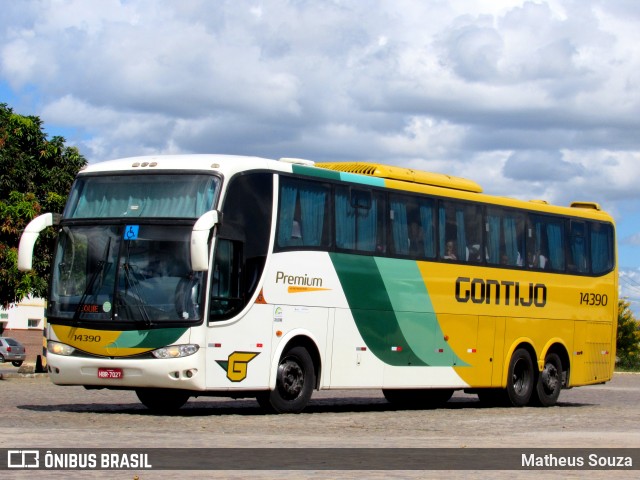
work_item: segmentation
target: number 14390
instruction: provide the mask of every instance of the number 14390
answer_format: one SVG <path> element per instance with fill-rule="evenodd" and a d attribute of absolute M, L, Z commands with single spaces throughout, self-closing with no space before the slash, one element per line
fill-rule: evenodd
<path fill-rule="evenodd" d="M 580 292 L 580 305 L 597 306 L 606 306 L 608 303 L 608 297 L 606 294 L 602 294 L 589 292 Z"/>

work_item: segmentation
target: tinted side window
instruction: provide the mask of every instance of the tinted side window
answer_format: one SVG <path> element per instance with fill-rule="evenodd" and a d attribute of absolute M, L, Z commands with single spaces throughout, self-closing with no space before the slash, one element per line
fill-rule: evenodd
<path fill-rule="evenodd" d="M 389 200 L 391 236 L 390 241 L 391 253 L 400 256 L 410 256 L 416 258 L 435 258 L 435 203 L 432 199 L 391 194 Z"/>
<path fill-rule="evenodd" d="M 211 303 L 210 313 L 212 321 L 229 318 L 239 312 L 247 303 L 256 289 L 264 267 L 268 251 L 271 225 L 273 194 L 273 175 L 268 173 L 252 173 L 234 177 L 228 187 L 222 210 L 223 214 L 211 277 Z"/>
<path fill-rule="evenodd" d="M 341 249 L 378 254 L 385 253 L 384 196 L 378 192 L 348 187 L 335 187 L 335 225 L 336 247 Z"/>
<path fill-rule="evenodd" d="M 602 274 L 612 270 L 614 263 L 614 242 L 613 229 L 612 225 L 596 222 L 591 222 L 590 227 L 590 249 L 592 265 L 592 272 L 595 274 Z"/>
<path fill-rule="evenodd" d="M 489 207 L 487 211 L 486 224 L 487 242 L 485 255 L 489 264 L 513 267 L 522 267 L 524 264 L 524 238 L 525 222 L 524 215 L 512 210 Z"/>
<path fill-rule="evenodd" d="M 438 213 L 439 245 L 439 257 L 445 260 L 464 262 L 479 263 L 483 262 L 482 233 L 482 207 L 478 205 L 466 204 L 456 202 L 444 201 L 440 205 Z"/>
<path fill-rule="evenodd" d="M 565 253 L 564 224 L 563 220 L 551 217 L 536 215 L 531 215 L 527 235 L 527 263 L 530 268 L 558 271 L 563 271 L 565 267 Z"/>
<path fill-rule="evenodd" d="M 294 247 L 321 247 L 328 248 L 330 244 L 330 188 L 326 185 L 313 182 L 281 177 L 280 182 L 280 195 L 278 213 L 278 230 L 276 240 L 277 246 L 281 248 Z"/>
<path fill-rule="evenodd" d="M 568 269 L 570 272 L 583 273 L 589 272 L 589 265 L 587 247 L 587 226 L 586 222 L 574 220 L 571 220 L 570 224 L 568 258 Z"/>

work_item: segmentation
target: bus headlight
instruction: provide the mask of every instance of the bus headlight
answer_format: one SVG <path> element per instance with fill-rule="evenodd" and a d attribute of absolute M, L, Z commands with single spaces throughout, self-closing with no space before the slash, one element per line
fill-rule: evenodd
<path fill-rule="evenodd" d="M 75 350 L 75 348 L 65 344 L 49 340 L 47 343 L 47 351 L 51 353 L 59 355 L 68 356 L 72 355 Z"/>
<path fill-rule="evenodd" d="M 195 354 L 198 350 L 200 346 L 192 344 L 188 344 L 186 345 L 176 345 L 160 348 L 151 352 L 157 358 L 162 359 L 173 358 L 177 358 L 189 356 Z"/>

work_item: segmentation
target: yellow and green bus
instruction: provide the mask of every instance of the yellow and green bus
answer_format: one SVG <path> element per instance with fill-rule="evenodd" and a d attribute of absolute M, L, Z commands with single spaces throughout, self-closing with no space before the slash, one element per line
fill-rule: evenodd
<path fill-rule="evenodd" d="M 381 389 L 388 401 L 401 405 L 431 407 L 447 401 L 456 389 L 477 394 L 482 401 L 506 405 L 555 405 L 562 388 L 607 382 L 613 374 L 617 323 L 617 275 L 614 222 L 596 203 L 577 202 L 567 207 L 486 195 L 475 181 L 372 163 L 319 163 L 298 159 L 270 159 L 221 155 L 180 155 L 130 158 L 90 165 L 78 174 L 63 213 L 38 216 L 26 228 L 19 248 L 19 269 L 31 269 L 33 246 L 44 227 L 53 226 L 58 230 L 47 308 L 47 369 L 54 384 L 134 390 L 143 404 L 156 411 L 172 411 L 194 396 L 255 397 L 265 409 L 282 413 L 303 411 L 315 389 Z"/>

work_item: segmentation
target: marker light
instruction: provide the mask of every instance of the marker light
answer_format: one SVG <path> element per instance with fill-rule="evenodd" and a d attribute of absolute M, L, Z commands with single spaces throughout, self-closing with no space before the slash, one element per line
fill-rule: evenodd
<path fill-rule="evenodd" d="M 75 348 L 65 344 L 49 340 L 47 343 L 47 351 L 51 353 L 59 355 L 68 356 L 72 355 L 75 350 Z"/>
<path fill-rule="evenodd" d="M 198 350 L 200 346 L 192 344 L 188 344 L 186 345 L 174 345 L 157 349 L 151 352 L 155 357 L 160 359 L 175 358 L 186 357 L 195 354 Z"/>

